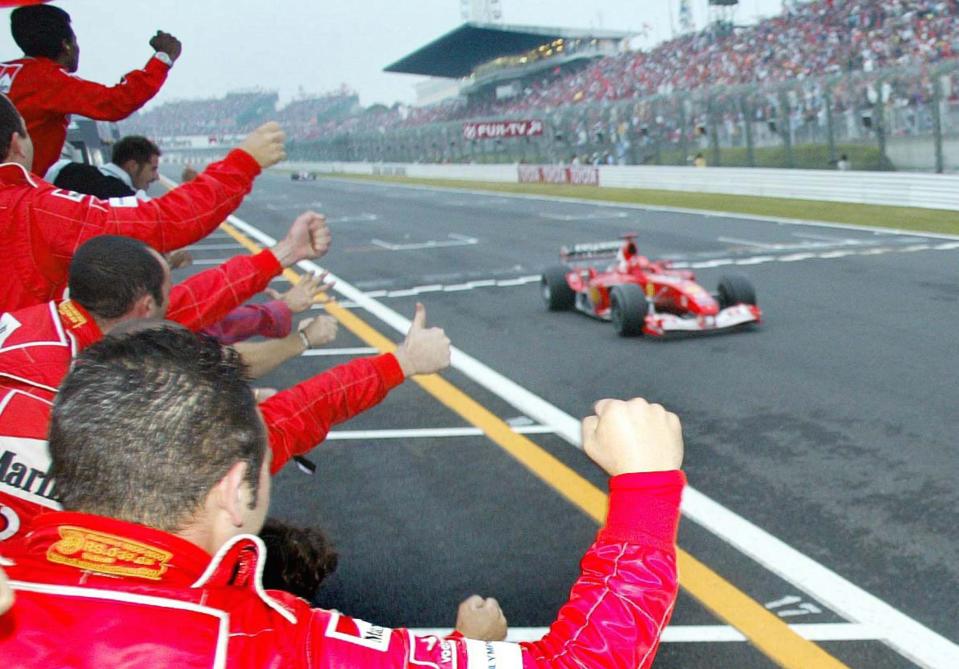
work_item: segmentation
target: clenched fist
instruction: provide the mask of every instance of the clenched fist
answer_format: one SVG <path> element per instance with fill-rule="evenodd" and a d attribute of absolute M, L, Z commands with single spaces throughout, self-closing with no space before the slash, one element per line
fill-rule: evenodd
<path fill-rule="evenodd" d="M 285 133 L 277 122 L 271 121 L 262 125 L 250 133 L 238 147 L 254 158 L 261 168 L 265 169 L 285 159 L 286 157 L 284 145 L 285 139 Z"/>
<path fill-rule="evenodd" d="M 667 471 L 680 468 L 683 458 L 683 441 L 681 424 L 678 417 L 658 404 L 650 404 L 642 398 L 635 398 L 627 401 L 604 399 L 595 404 L 595 415 L 585 418 L 582 423 L 582 443 L 587 454 L 611 476 L 628 473 Z"/>
<path fill-rule="evenodd" d="M 338 322 L 334 317 L 326 315 L 322 315 L 313 318 L 307 319 L 301 322 L 298 327 L 298 331 L 305 337 L 310 349 L 330 343 L 335 339 L 338 328 Z"/>
<path fill-rule="evenodd" d="M 455 629 L 468 638 L 486 641 L 503 641 L 507 635 L 508 627 L 506 618 L 496 599 L 492 598 L 484 598 L 478 595 L 473 595 L 461 603 L 459 607 Z"/>
<path fill-rule="evenodd" d="M 158 30 L 156 34 L 149 41 L 150 46 L 157 52 L 161 52 L 167 54 L 174 63 L 180 55 L 182 50 L 182 45 L 180 41 L 171 34 Z"/>

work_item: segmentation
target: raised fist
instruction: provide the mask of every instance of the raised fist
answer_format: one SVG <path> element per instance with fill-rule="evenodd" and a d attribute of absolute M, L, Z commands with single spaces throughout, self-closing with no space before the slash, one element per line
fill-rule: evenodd
<path fill-rule="evenodd" d="M 180 41 L 171 34 L 158 30 L 155 36 L 150 39 L 149 44 L 155 51 L 165 53 L 169 56 L 171 60 L 175 62 L 179 56 L 182 50 L 182 45 Z"/>
<path fill-rule="evenodd" d="M 582 441 L 585 452 L 611 476 L 627 473 L 666 471 L 680 468 L 683 458 L 683 441 L 681 424 L 678 417 L 658 404 L 650 404 L 640 397 L 627 401 L 604 399 L 595 403 L 595 415 L 585 418 L 582 423 Z"/>

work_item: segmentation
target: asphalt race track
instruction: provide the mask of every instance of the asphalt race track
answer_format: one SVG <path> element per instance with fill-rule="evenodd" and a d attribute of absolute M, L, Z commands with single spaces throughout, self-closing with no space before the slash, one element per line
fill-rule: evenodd
<path fill-rule="evenodd" d="M 690 572 L 690 585 L 711 597 L 707 606 L 683 590 L 656 667 L 775 667 L 758 647 L 786 631 L 813 641 L 836 665 L 877 669 L 935 665 L 959 651 L 959 499 L 956 456 L 959 307 L 959 239 L 722 216 L 338 180 L 293 183 L 284 173 L 261 176 L 237 217 L 278 239 L 298 212 L 312 208 L 327 214 L 335 245 L 321 265 L 385 309 L 410 319 L 417 300 L 426 304 L 428 322 L 443 326 L 457 349 L 495 374 L 481 379 L 466 364 L 442 373 L 444 379 L 596 486 L 605 479 L 570 442 L 568 417 L 582 417 L 598 398 L 642 395 L 675 411 L 684 421 L 687 472 L 697 504 L 681 525 L 679 545 L 774 620 L 748 641 L 727 623 L 730 601 Z M 378 408 L 340 427 L 311 456 L 319 468 L 313 477 L 289 466 L 276 478 L 273 515 L 325 528 L 340 550 L 340 568 L 319 593 L 318 604 L 389 626 L 451 629 L 458 602 L 473 592 L 498 597 L 517 638 L 539 637 L 565 599 L 597 523 L 421 386 L 407 381 Z M 617 337 L 611 325 L 574 312 L 550 313 L 542 305 L 537 277 L 566 243 L 611 240 L 636 230 L 641 253 L 694 268 L 701 284 L 712 291 L 722 273 L 743 273 L 755 283 L 764 324 L 739 333 L 662 340 Z M 365 350 L 369 345 L 343 326 L 329 353 L 292 361 L 259 384 L 282 388 Z M 243 250 L 223 231 L 193 247 L 199 270 Z M 556 408 L 564 427 L 543 420 L 496 372 Z M 351 299 L 338 300 L 377 331 L 398 342 L 402 334 Z M 719 516 L 709 515 L 710 499 L 721 506 Z"/>

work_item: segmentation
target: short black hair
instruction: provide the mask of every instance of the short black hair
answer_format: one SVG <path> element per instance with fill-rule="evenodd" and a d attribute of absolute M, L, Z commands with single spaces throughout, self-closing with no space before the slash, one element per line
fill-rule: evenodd
<path fill-rule="evenodd" d="M 79 304 L 96 317 L 111 319 L 123 316 L 132 308 L 136 300 L 146 294 L 152 295 L 160 307 L 164 302 L 163 287 L 165 272 L 159 260 L 144 242 L 132 238 L 113 235 L 103 235 L 92 238 L 78 248 L 70 262 L 68 283 L 70 298 Z"/>
<path fill-rule="evenodd" d="M 161 151 L 157 145 L 145 137 L 132 135 L 124 137 L 114 144 L 112 152 L 111 162 L 117 165 L 121 165 L 129 160 L 134 160 L 139 165 L 150 161 L 152 157 L 162 155 Z"/>
<path fill-rule="evenodd" d="M 63 41 L 72 39 L 74 35 L 69 14 L 61 8 L 44 4 L 19 7 L 11 13 L 11 31 L 14 40 L 26 56 L 56 59 L 63 50 Z"/>
<path fill-rule="evenodd" d="M 4 160 L 9 152 L 12 134 L 16 133 L 22 137 L 26 138 L 27 132 L 22 117 L 12 102 L 4 95 L 0 93 L 0 161 Z"/>
<path fill-rule="evenodd" d="M 154 328 L 120 336 L 110 335 L 80 353 L 58 392 L 52 411 L 49 446 L 57 494 L 65 509 L 98 514 L 173 532 L 183 529 L 202 507 L 207 495 L 237 462 L 248 462 L 247 480 L 256 499 L 260 474 L 268 448 L 267 434 L 252 391 L 245 379 L 245 367 L 234 349 L 221 346 L 215 339 L 180 329 Z"/>

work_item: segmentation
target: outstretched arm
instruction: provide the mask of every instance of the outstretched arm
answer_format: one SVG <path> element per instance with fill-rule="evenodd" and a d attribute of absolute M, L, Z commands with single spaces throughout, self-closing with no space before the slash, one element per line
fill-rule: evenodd
<path fill-rule="evenodd" d="M 271 472 L 276 473 L 291 457 L 306 453 L 322 441 L 332 426 L 345 421 L 374 406 L 384 399 L 388 392 L 411 375 L 436 373 L 450 364 L 450 342 L 441 328 L 427 326 L 424 306 L 419 303 L 410 330 L 395 352 L 367 358 L 359 358 L 325 371 L 262 402 L 260 408 L 268 429 L 273 453 Z"/>
<path fill-rule="evenodd" d="M 156 53 L 143 68 L 130 71 L 115 86 L 108 86 L 79 78 L 61 70 L 57 71 L 55 81 L 41 92 L 37 101 L 39 105 L 51 112 L 80 114 L 97 120 L 118 121 L 125 119 L 156 95 L 164 82 L 173 63 L 179 56 L 182 47 L 179 41 L 170 34 L 159 31 L 149 42 Z"/>
<path fill-rule="evenodd" d="M 251 188 L 253 180 L 262 169 L 276 163 L 285 156 L 283 145 L 285 135 L 276 123 L 267 123 L 251 133 L 238 148 L 230 152 L 224 160 L 211 164 L 194 180 L 173 189 L 160 197 L 147 201 L 130 198 L 106 201 L 63 192 L 42 181 L 39 187 L 40 191 L 30 203 L 31 222 L 35 232 L 44 242 L 52 257 L 69 259 L 80 245 L 92 237 L 104 234 L 114 234 L 140 239 L 161 252 L 169 252 L 199 241 L 215 229 L 242 201 Z"/>
<path fill-rule="evenodd" d="M 596 414 L 583 421 L 583 441 L 586 452 L 611 476 L 608 520 L 581 563 L 581 574 L 547 635 L 537 642 L 519 644 L 458 638 L 414 637 L 405 629 L 388 630 L 348 618 L 336 612 L 314 610 L 304 642 L 312 645 L 303 651 L 321 659 L 322 666 L 371 666 L 410 669 L 423 666 L 469 669 L 583 669 L 648 669 L 652 664 L 663 628 L 669 620 L 677 593 L 675 546 L 681 493 L 685 479 L 678 469 L 682 460 L 682 435 L 678 418 L 661 407 L 636 398 L 627 402 L 606 400 L 596 403 Z"/>
<path fill-rule="evenodd" d="M 334 340 L 337 332 L 337 322 L 334 317 L 323 315 L 304 322 L 305 326 L 285 337 L 259 342 L 239 342 L 232 345 L 238 351 L 247 367 L 250 378 L 255 379 L 264 376 L 286 361 L 303 353 L 307 350 L 321 346 Z"/>

